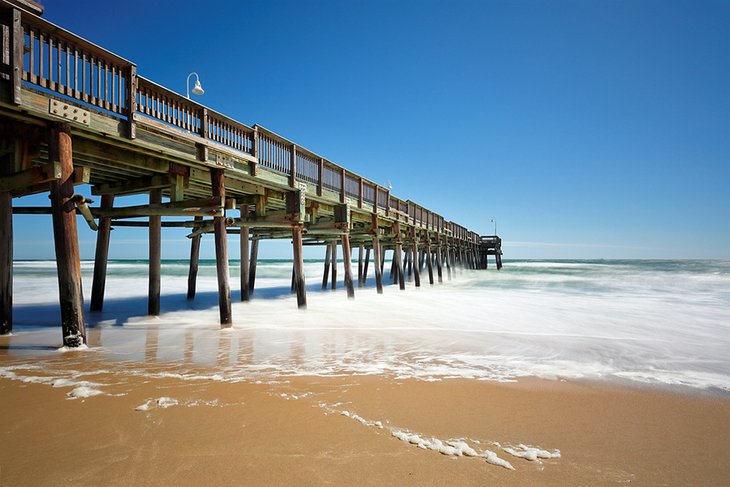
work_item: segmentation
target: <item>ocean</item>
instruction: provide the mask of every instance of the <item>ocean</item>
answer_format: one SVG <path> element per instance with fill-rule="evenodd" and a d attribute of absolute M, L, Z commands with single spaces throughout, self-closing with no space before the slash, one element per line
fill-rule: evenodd
<path fill-rule="evenodd" d="M 509 381 L 528 376 L 553 379 L 585 379 L 674 388 L 698 389 L 730 393 L 730 261 L 686 260 L 506 260 L 503 270 L 456 270 L 450 281 L 444 268 L 444 283 L 429 285 L 427 274 L 422 272 L 420 289 L 409 281 L 404 292 L 390 284 L 387 259 L 384 294 L 376 294 L 372 264 L 364 287 L 355 289 L 355 299 L 348 300 L 343 284 L 344 270 L 339 263 L 337 291 L 321 290 L 323 261 L 305 261 L 309 308 L 298 311 L 295 296 L 290 294 L 291 260 L 263 260 L 258 263 L 256 288 L 251 302 L 240 302 L 238 262 L 231 261 L 234 329 L 219 330 L 215 262 L 201 260 L 196 300 L 186 301 L 188 263 L 184 260 L 169 260 L 162 263 L 162 314 L 158 317 L 146 317 L 147 261 L 114 260 L 109 262 L 105 307 L 102 313 L 87 313 L 89 342 L 94 355 L 121 364 L 150 361 L 169 366 L 179 374 L 205 374 L 225 380 L 261 380 L 300 375 L 388 374 L 395 377 L 434 380 L 450 378 Z M 4 352 L 21 361 L 32 357 L 52 359 L 61 343 L 55 265 L 53 261 L 17 261 L 14 267 L 14 332 Z M 87 310 L 94 262 L 81 262 Z"/>

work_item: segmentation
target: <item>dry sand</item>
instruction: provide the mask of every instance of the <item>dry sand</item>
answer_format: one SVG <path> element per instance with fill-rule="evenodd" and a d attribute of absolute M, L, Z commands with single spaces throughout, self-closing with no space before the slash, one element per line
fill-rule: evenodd
<path fill-rule="evenodd" d="M 102 395 L 80 399 L 69 399 L 70 388 L 23 382 L 17 378 L 39 373 L 14 369 L 18 377 L 0 379 L 1 434 L 0 477 L 1 486 L 76 485 L 521 485 L 727 485 L 730 481 L 730 399 L 724 397 L 609 386 L 603 384 L 525 379 L 513 384 L 457 379 L 429 382 L 370 376 L 281 378 L 265 383 L 235 382 L 154 377 L 161 364 L 131 364 L 145 373 L 128 377 L 117 372 L 126 365 L 109 363 L 110 372 L 84 376 L 84 380 L 104 383 Z M 480 450 L 490 449 L 514 466 L 515 471 L 487 463 L 483 458 L 448 456 L 404 442 L 392 436 L 391 429 L 405 430 L 444 440 L 462 438 Z M 532 462 L 509 455 L 492 442 L 505 446 L 523 443 L 562 453 L 560 458 Z M 73 359 L 73 370 L 84 372 L 106 369 L 96 357 L 84 371 L 84 360 Z M 382 429 L 342 415 L 345 410 L 369 421 L 382 421 Z M 178 404 L 165 408 L 157 405 L 156 398 L 174 398 Z M 0 355 L 0 367 L 18 363 L 16 358 Z M 143 404 L 151 405 L 148 411 L 135 410 Z"/>

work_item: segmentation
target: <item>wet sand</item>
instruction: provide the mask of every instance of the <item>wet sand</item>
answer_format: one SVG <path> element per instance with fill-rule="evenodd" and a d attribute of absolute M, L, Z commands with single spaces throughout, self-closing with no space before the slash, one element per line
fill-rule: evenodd
<path fill-rule="evenodd" d="M 730 400 L 728 396 L 620 387 L 603 384 L 523 379 L 513 384 L 452 378 L 433 382 L 378 376 L 309 377 L 277 378 L 259 383 L 218 381 L 213 377 L 186 380 L 171 376 L 176 364 L 105 363 L 99 356 L 89 360 L 76 351 L 51 360 L 55 372 L 66 369 L 86 381 L 104 383 L 101 395 L 73 399 L 68 395 L 75 387 L 40 383 L 47 371 L 7 367 L 33 361 L 0 355 L 0 367 L 5 367 L 5 378 L 0 379 L 0 413 L 3 419 L 0 434 L 0 486 L 75 485 L 462 485 L 726 485 L 730 476 Z M 491 450 L 512 464 L 514 470 L 488 463 L 484 458 L 448 456 L 401 441 L 392 435 L 392 430 L 414 432 L 425 438 L 462 439 L 478 450 Z M 561 453 L 560 458 L 530 461 L 512 456 L 496 446 L 526 444 Z M 139 371 L 132 375 L 121 373 L 127 367 Z M 381 421 L 383 429 L 371 423 Z"/>

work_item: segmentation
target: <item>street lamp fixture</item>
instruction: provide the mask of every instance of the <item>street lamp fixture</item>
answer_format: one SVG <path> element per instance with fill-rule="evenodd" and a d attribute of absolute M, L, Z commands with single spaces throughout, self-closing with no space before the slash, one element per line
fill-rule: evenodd
<path fill-rule="evenodd" d="M 193 88 L 192 93 L 196 95 L 204 95 L 204 90 L 200 83 L 198 74 L 195 72 L 191 72 L 187 78 L 186 86 L 187 98 L 190 99 L 190 88 L 189 90 L 191 76 L 195 75 L 196 80 Z"/>

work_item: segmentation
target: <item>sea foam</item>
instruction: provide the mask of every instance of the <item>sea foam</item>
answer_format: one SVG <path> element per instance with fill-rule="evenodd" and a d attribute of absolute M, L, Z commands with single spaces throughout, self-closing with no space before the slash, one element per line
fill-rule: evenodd
<path fill-rule="evenodd" d="M 104 315 L 92 318 L 87 334 L 92 349 L 113 360 L 150 360 L 220 367 L 220 380 L 270 380 L 292 375 L 385 374 L 401 378 L 436 380 L 455 377 L 503 381 L 529 376 L 548 378 L 626 380 L 657 385 L 730 390 L 730 263 L 703 261 L 635 261 L 507 262 L 502 270 L 471 271 L 457 270 L 449 281 L 445 272 L 443 284 L 430 285 L 424 272 L 420 289 L 408 282 L 405 292 L 387 284 L 382 295 L 375 293 L 372 264 L 365 287 L 356 289 L 356 300 L 346 300 L 344 291 L 320 291 L 321 263 L 307 261 L 308 311 L 297 311 L 296 300 L 289 292 L 291 263 L 261 261 L 258 266 L 256 291 L 252 302 L 240 303 L 234 293 L 232 330 L 223 335 L 219 331 L 214 262 L 202 261 L 196 302 L 186 301 L 185 260 L 163 263 L 162 315 L 152 321 L 146 317 L 147 262 L 113 261 L 110 266 Z M 13 348 L 12 344 L 58 343 L 57 284 L 53 262 L 16 262 L 16 336 L 2 338 L 10 342 L 9 354 L 38 355 L 44 352 Z M 85 266 L 83 283 L 89 290 L 91 266 Z M 338 277 L 345 273 L 338 263 Z"/>

